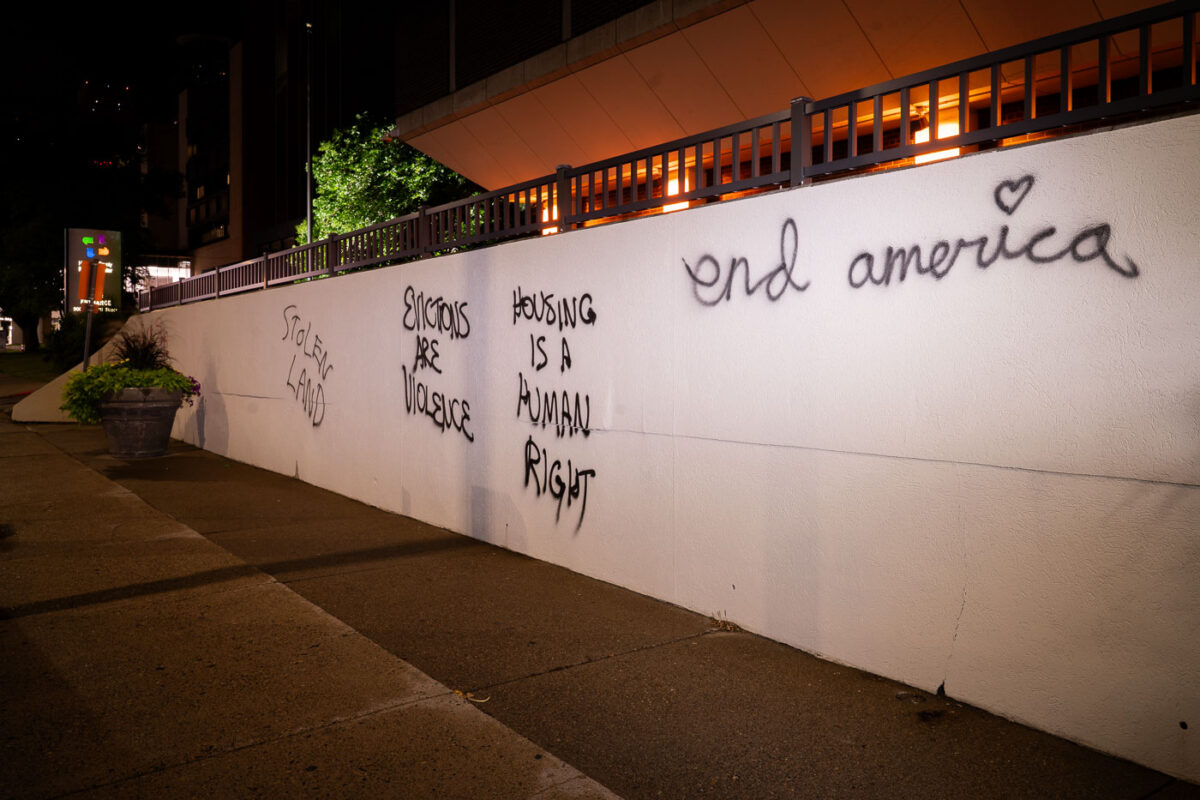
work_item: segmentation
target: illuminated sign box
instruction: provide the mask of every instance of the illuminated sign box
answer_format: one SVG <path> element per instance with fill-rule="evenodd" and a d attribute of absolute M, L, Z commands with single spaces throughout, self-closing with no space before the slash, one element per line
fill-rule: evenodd
<path fill-rule="evenodd" d="M 120 231 L 70 228 L 66 230 L 66 262 L 64 268 L 64 308 L 71 312 L 87 311 L 89 307 L 96 312 L 115 312 L 120 310 L 122 262 Z M 95 282 L 90 297 L 87 288 L 94 272 Z"/>

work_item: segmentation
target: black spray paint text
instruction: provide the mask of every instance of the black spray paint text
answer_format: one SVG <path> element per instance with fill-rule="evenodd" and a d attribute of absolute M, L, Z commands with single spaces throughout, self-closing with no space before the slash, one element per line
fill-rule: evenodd
<path fill-rule="evenodd" d="M 285 329 L 282 341 L 292 339 L 295 345 L 300 348 L 304 355 L 315 360 L 320 380 L 326 380 L 334 365 L 328 361 L 328 353 L 319 335 L 312 334 L 312 321 L 305 326 L 297 306 L 293 304 L 287 306 L 284 310 Z"/>
<path fill-rule="evenodd" d="M 447 301 L 440 296 L 430 297 L 408 285 L 403 293 L 404 309 L 402 320 L 403 327 L 408 331 L 421 332 L 435 332 L 439 334 L 449 334 L 451 339 L 467 338 L 470 333 L 470 322 L 466 310 L 468 305 L 467 301 Z"/>
<path fill-rule="evenodd" d="M 286 385 L 298 401 L 313 427 L 319 427 L 325 418 L 326 404 L 323 384 L 334 369 L 328 351 L 320 336 L 314 333 L 312 321 L 305 323 L 295 304 L 286 306 L 283 313 L 285 328 L 281 341 L 289 341 L 300 350 L 292 355 L 286 381 Z"/>
<path fill-rule="evenodd" d="M 310 419 L 312 427 L 319 427 L 323 421 L 326 410 L 326 405 L 322 383 L 317 378 L 317 372 L 312 376 L 308 375 L 307 368 L 302 367 L 296 374 L 296 355 L 294 355 L 288 372 L 287 385 L 301 405 L 306 415 Z"/>
<path fill-rule="evenodd" d="M 546 350 L 547 342 L 545 336 L 530 334 L 530 365 L 539 372 L 546 367 L 549 362 L 549 357 Z M 559 356 L 560 372 L 566 372 L 573 364 L 569 343 L 566 337 L 560 337 Z"/>
<path fill-rule="evenodd" d="M 558 351 L 559 373 L 564 374 L 573 367 L 573 356 L 567 335 L 585 334 L 578 329 L 596 325 L 597 315 L 592 294 L 585 292 L 561 296 L 545 291 L 525 291 L 519 284 L 512 292 L 513 326 L 526 322 L 534 328 L 529 334 L 529 378 L 522 372 L 518 372 L 517 418 L 543 430 L 550 428 L 558 440 L 581 434 L 585 438 L 590 436 L 591 399 L 587 393 L 560 389 L 547 390 L 530 381 L 553 362 L 554 350 Z M 547 448 L 539 446 L 531 434 L 524 446 L 524 482 L 527 489 L 532 483 L 537 497 L 548 494 L 556 503 L 556 522 L 560 522 L 563 507 L 580 506 L 575 531 L 582 526 L 586 508 L 589 479 L 595 476 L 595 470 L 578 468 L 572 460 L 552 457 Z M 537 333 L 548 329 L 557 329 L 559 335 Z"/>
<path fill-rule="evenodd" d="M 590 396 L 585 393 L 558 390 L 548 391 L 530 384 L 523 374 L 518 373 L 518 393 L 517 418 L 521 419 L 523 415 L 533 424 L 543 427 L 552 426 L 558 438 L 571 437 L 580 432 L 586 439 L 590 434 Z"/>
<path fill-rule="evenodd" d="M 586 512 L 588 481 L 597 475 L 594 469 L 577 468 L 569 458 L 564 466 L 562 459 L 552 459 L 546 448 L 538 445 L 530 435 L 524 447 L 525 477 L 525 488 L 534 485 L 536 498 L 547 492 L 556 503 L 556 522 L 560 520 L 564 502 L 568 508 L 575 503 L 579 504 L 579 515 L 575 530 L 581 527 Z"/>
<path fill-rule="evenodd" d="M 419 378 L 418 374 L 427 370 L 437 375 L 442 375 L 443 338 L 451 342 L 469 337 L 471 328 L 466 301 L 449 300 L 441 296 L 431 296 L 408 285 L 403 292 L 404 311 L 401 323 L 404 329 L 414 333 L 414 353 L 411 369 L 401 364 L 406 414 L 425 417 L 442 432 L 457 431 L 469 442 L 474 442 L 474 436 L 468 425 L 470 421 L 470 406 L 467 400 L 449 396 Z"/>
<path fill-rule="evenodd" d="M 789 289 L 799 292 L 805 291 L 810 285 L 809 281 L 799 282 L 794 274 L 798 248 L 798 233 L 795 221 L 789 217 L 782 223 L 780 234 L 780 259 L 777 266 L 752 282 L 750 262 L 743 256 L 734 256 L 729 259 L 728 270 L 724 270 L 719 259 L 711 254 L 701 255 L 694 268 L 684 259 L 684 267 L 691 281 L 695 298 L 704 305 L 711 306 L 732 300 L 739 270 L 743 276 L 742 290 L 747 297 L 753 296 L 761 288 L 765 288 L 766 297 L 772 302 L 779 301 Z"/>
<path fill-rule="evenodd" d="M 1047 225 L 1011 245 L 1009 225 L 1001 225 L 989 250 L 990 236 L 985 234 L 974 238 L 952 237 L 934 242 L 925 254 L 919 244 L 902 247 L 888 246 L 877 259 L 872 253 L 864 251 L 855 256 L 848 268 L 848 282 L 856 290 L 869 283 L 884 286 L 905 281 L 911 268 L 917 275 L 931 275 L 936 281 L 944 278 L 964 251 L 973 251 L 976 267 L 986 269 L 1000 259 L 1011 260 L 1027 259 L 1036 264 L 1050 264 L 1069 257 L 1079 264 L 1101 258 L 1106 266 L 1125 278 L 1135 278 L 1140 274 L 1137 265 L 1126 256 L 1123 265 L 1113 258 L 1108 249 L 1112 228 L 1107 222 L 1085 227 L 1069 237 L 1053 241 L 1058 233 L 1057 226 Z M 1016 181 L 1003 181 L 994 189 L 993 196 L 999 209 L 1009 216 L 1015 212 L 1034 185 L 1034 176 L 1027 175 Z"/>
<path fill-rule="evenodd" d="M 443 373 L 438 364 L 440 354 L 438 350 L 439 346 L 439 340 L 426 337 L 418 334 L 416 338 L 416 344 L 414 361 L 412 369 L 414 373 L 422 369 L 430 369 L 439 374 Z"/>
<path fill-rule="evenodd" d="M 516 325 L 522 319 L 554 327 L 561 331 L 565 329 L 573 329 L 580 325 L 593 325 L 597 319 L 591 294 L 586 292 L 576 296 L 556 298 L 555 294 L 538 291 L 526 294 L 519 285 L 513 292 L 513 324 Z"/>
<path fill-rule="evenodd" d="M 415 373 L 409 373 L 406 367 L 402 366 L 402 377 L 404 384 L 406 414 L 423 415 L 444 433 L 450 430 L 458 431 L 470 442 L 474 442 L 474 436 L 468 428 L 470 417 L 469 403 L 465 400 L 447 397 L 444 393 L 433 389 L 418 379 Z"/>

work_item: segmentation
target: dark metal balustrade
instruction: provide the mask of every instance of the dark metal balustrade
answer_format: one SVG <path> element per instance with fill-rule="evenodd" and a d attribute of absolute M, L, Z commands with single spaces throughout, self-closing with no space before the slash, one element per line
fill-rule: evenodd
<path fill-rule="evenodd" d="M 806 179 L 952 148 L 969 147 L 1197 100 L 1196 67 L 1196 2 L 1176 2 L 1000 50 L 806 105 L 808 146 L 797 149 L 808 156 L 801 168 Z M 917 130 L 928 130 L 929 142 L 915 142 Z"/>
<path fill-rule="evenodd" d="M 786 110 L 576 168 L 562 167 L 557 175 L 560 195 L 567 201 L 562 223 L 570 228 L 588 221 L 633 213 L 694 200 L 704 200 L 756 188 L 785 185 L 790 182 L 790 155 L 785 146 L 791 139 L 792 115 Z"/>
<path fill-rule="evenodd" d="M 562 166 L 554 174 L 446 204 L 307 245 L 235 264 L 139 294 L 139 308 L 145 311 L 442 253 L 466 247 L 613 220 L 688 203 L 718 200 L 748 192 L 798 185 L 866 168 L 913 163 L 916 158 L 956 148 L 965 150 L 996 146 L 1024 137 L 1112 121 L 1133 114 L 1186 108 L 1198 101 L 1196 19 L 1200 0 L 1182 0 L 818 101 L 800 98 L 783 111 L 579 167 Z"/>

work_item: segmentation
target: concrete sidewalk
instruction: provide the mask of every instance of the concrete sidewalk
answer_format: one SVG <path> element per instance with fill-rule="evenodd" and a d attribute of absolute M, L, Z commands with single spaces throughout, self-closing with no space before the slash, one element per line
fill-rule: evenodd
<path fill-rule="evenodd" d="M 16 798 L 83 797 L 477 797 L 605 798 L 611 793 L 280 583 L 55 447 L 49 439 L 0 422 L 0 698 L 4 728 L 0 742 L 0 796 Z M 94 429 L 82 431 L 84 440 L 98 441 Z"/>
<path fill-rule="evenodd" d="M 663 603 L 175 442 L 167 458 L 128 463 L 109 457 L 99 428 L 70 425 L 23 426 L 0 421 L 0 688 L 4 721 L 0 796 L 173 797 L 606 797 L 608 787 L 622 797 L 953 797 L 1200 798 L 1200 788 L 956 703 L 811 656 Z"/>

